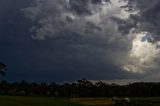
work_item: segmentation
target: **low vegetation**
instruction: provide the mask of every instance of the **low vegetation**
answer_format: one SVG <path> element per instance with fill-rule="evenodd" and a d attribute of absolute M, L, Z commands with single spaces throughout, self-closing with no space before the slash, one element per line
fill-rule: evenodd
<path fill-rule="evenodd" d="M 70 102 L 66 99 L 61 99 L 49 97 L 37 97 L 21 96 L 0 96 L 0 106 L 85 106 L 83 105 L 77 104 Z"/>
<path fill-rule="evenodd" d="M 47 84 L 49 83 L 29 83 L 25 81 L 19 82 L 9 83 L 5 81 L 0 82 L 0 95 L 9 95 L 28 96 L 42 96 L 61 97 L 69 98 L 72 97 L 76 97 L 74 96 L 81 98 L 96 97 L 111 97 L 115 96 L 120 97 L 159 97 L 160 95 L 160 83 L 147 83 L 145 82 L 133 83 L 126 85 L 110 84 L 105 83 L 101 82 L 93 83 L 90 81 L 83 79 L 81 80 L 76 81 L 78 82 L 70 83 L 59 84 L 52 82 L 54 83 Z"/>
<path fill-rule="evenodd" d="M 124 106 L 124 103 L 122 102 L 118 104 L 116 104 L 113 100 L 112 102 L 112 98 L 69 98 L 62 98 L 46 97 L 28 96 L 0 96 L 0 106 Z M 129 98 L 131 99 L 131 103 L 127 104 L 127 106 L 160 106 L 160 97 L 137 97 L 139 98 L 135 97 L 137 98 Z"/>

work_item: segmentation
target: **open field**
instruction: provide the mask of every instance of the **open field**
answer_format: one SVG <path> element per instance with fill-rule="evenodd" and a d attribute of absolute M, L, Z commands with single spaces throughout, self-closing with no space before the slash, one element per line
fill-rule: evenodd
<path fill-rule="evenodd" d="M 113 106 L 115 105 L 115 101 L 114 103 L 111 98 L 79 98 L 75 99 L 70 99 L 70 101 L 74 102 L 74 103 L 86 105 L 93 106 Z M 160 106 L 160 97 L 138 97 L 134 98 L 130 98 L 131 102 L 128 104 L 126 105 L 129 106 Z M 117 106 L 123 106 L 127 104 L 123 104 L 122 101 L 119 101 L 120 104 L 116 105 Z"/>
<path fill-rule="evenodd" d="M 114 103 L 111 98 L 81 98 L 65 99 L 58 99 L 50 97 L 35 97 L 19 96 L 0 96 L 0 106 L 114 106 Z M 140 98 L 131 98 L 132 104 L 126 106 L 160 106 L 159 101 L 160 103 L 160 97 L 147 97 L 143 98 L 139 97 Z M 121 105 L 117 105 L 120 106 L 124 106 L 122 103 Z M 154 104 L 154 103 L 158 103 L 159 104 Z"/>
<path fill-rule="evenodd" d="M 57 99 L 50 97 L 32 97 L 16 96 L 0 96 L 0 106 L 84 106 L 82 105 L 76 104 L 69 102 L 65 99 Z"/>
<path fill-rule="evenodd" d="M 71 102 L 78 104 L 80 104 L 92 106 L 112 106 L 115 104 L 113 103 L 111 98 L 79 98 L 77 99 L 71 99 L 70 98 Z"/>

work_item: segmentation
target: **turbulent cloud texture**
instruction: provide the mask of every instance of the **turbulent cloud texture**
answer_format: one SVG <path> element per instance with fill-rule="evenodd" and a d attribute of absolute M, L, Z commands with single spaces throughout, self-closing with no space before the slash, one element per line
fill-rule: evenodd
<path fill-rule="evenodd" d="M 45 40 L 48 38 L 69 37 L 68 33 L 72 33 L 73 38 L 83 37 L 85 39 L 92 39 L 94 36 L 102 40 L 106 47 L 107 48 L 103 48 L 107 55 L 113 54 L 111 60 L 115 64 L 119 66 L 128 71 L 135 72 L 143 72 L 143 71 L 151 68 L 155 68 L 156 64 L 158 64 L 154 61 L 158 56 L 159 52 L 159 48 L 157 48 L 158 44 L 153 44 L 153 42 L 147 42 L 149 41 L 144 42 L 141 40 L 144 36 L 143 32 L 146 31 L 152 36 L 155 42 L 158 42 L 156 37 L 159 32 L 160 31 L 156 29 L 159 27 L 158 8 L 160 4 L 158 0 L 150 1 L 146 2 L 145 0 L 138 1 L 140 0 L 91 0 L 47 0 L 45 1 L 41 0 L 37 0 L 33 2 L 32 6 L 27 8 L 23 9 L 25 15 L 35 23 L 31 30 L 32 34 L 32 38 L 40 40 Z M 81 45 L 74 44 L 70 46 L 77 47 Z M 109 54 L 108 51 L 108 50 L 112 51 Z M 112 48 L 109 49 L 108 45 Z M 113 50 L 115 46 L 116 50 Z"/>
<path fill-rule="evenodd" d="M 22 10 L 27 18 L 31 19 L 31 20 L 34 24 L 32 28 L 30 29 L 32 33 L 32 37 L 33 39 L 42 40 L 46 40 L 50 38 L 53 39 L 59 39 L 61 38 L 66 41 L 70 44 L 66 44 L 74 48 L 79 50 L 82 48 L 87 48 L 92 50 L 101 51 L 107 56 L 106 59 L 112 57 L 116 57 L 111 55 L 112 54 L 116 55 L 117 59 L 122 58 L 118 56 L 127 54 L 124 52 L 123 54 L 123 49 L 125 50 L 129 48 L 125 45 L 128 45 L 127 37 L 120 33 L 120 27 L 126 27 L 129 25 L 125 25 L 120 24 L 127 21 L 124 20 L 128 20 L 130 13 L 126 12 L 125 10 L 120 7 L 128 4 L 127 3 L 122 1 L 120 2 L 117 0 L 112 1 L 106 0 L 98 0 L 100 1 L 92 0 L 56 0 L 58 1 L 48 0 L 45 1 L 41 0 L 37 0 L 32 3 L 32 6 L 27 8 L 23 9 Z M 116 60 L 110 59 L 111 62 Z M 102 54 L 94 54 L 98 56 Z M 119 53 L 114 53 L 114 52 L 118 52 Z M 75 51 L 71 52 L 75 53 Z"/>
<path fill-rule="evenodd" d="M 132 79 L 140 77 L 152 79 L 158 71 L 160 61 L 159 57 L 160 51 L 159 31 L 160 23 L 160 12 L 159 8 L 160 2 L 159 0 L 86 0 L 34 0 L 28 1 L 24 0 L 18 3 L 9 1 L 7 2 L 3 0 L 0 3 L 10 4 L 10 8 L 4 5 L 4 11 L 0 11 L 4 14 L 13 14 L 0 17 L 1 26 L 0 24 L 1 31 L 0 34 L 1 45 L 5 45 L 2 50 L 8 50 L 10 58 L 14 59 L 8 61 L 12 63 L 14 70 L 26 70 L 24 73 L 28 72 L 27 70 L 31 70 L 30 73 L 33 75 L 41 76 L 49 78 L 56 77 L 53 79 L 62 80 L 73 80 L 82 78 L 99 79 L 123 79 L 128 78 Z M 10 35 L 14 35 L 14 37 L 9 37 Z M 20 64 L 19 68 L 16 64 Z M 41 73 L 41 75 L 37 75 L 37 73 Z M 16 63 L 11 61 L 16 60 Z M 4 52 L 3 55 L 7 55 Z M 9 44 L 5 42 L 10 42 Z M 7 24 L 4 22 L 7 21 Z"/>
<path fill-rule="evenodd" d="M 26 16 L 27 17 L 32 20 L 36 24 L 30 30 L 34 33 L 32 37 L 36 39 L 43 40 L 47 38 L 48 37 L 55 37 L 61 34 L 59 34 L 59 33 L 67 31 L 74 32 L 83 36 L 96 35 L 100 34 L 100 36 L 107 36 L 108 41 L 113 42 L 111 41 L 117 37 L 114 37 L 115 36 L 119 37 L 118 29 L 117 25 L 114 21 L 113 23 L 112 17 L 119 18 L 117 19 L 122 19 L 126 18 L 130 15 L 124 11 L 124 10 L 120 8 L 121 6 L 125 5 L 125 2 L 119 2 L 118 0 L 114 0 L 113 4 L 112 2 L 108 0 L 98 0 L 100 1 L 92 0 L 53 0 L 45 0 L 47 1 L 41 0 L 37 0 L 33 2 L 32 6 L 24 9 L 23 10 Z"/>
<path fill-rule="evenodd" d="M 159 11 L 160 1 L 158 0 L 151 1 L 147 0 L 128 0 L 128 5 L 124 6 L 124 7 L 128 9 L 129 13 L 131 11 L 137 11 L 137 14 L 132 15 L 131 14 L 130 19 L 136 23 L 135 29 L 135 33 L 132 33 L 134 37 L 133 36 L 132 44 L 132 48 L 129 53 L 130 57 L 133 60 L 129 60 L 129 63 L 126 68 L 126 66 L 124 66 L 124 68 L 131 71 L 142 72 L 145 70 L 158 70 L 159 66 L 159 57 L 160 53 L 159 44 L 159 30 L 158 30 L 160 26 L 159 22 L 160 20 L 159 16 L 160 10 Z"/>

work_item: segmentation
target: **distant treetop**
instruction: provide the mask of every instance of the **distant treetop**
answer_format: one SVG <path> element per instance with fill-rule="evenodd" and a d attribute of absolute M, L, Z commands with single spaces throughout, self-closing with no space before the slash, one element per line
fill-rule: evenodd
<path fill-rule="evenodd" d="M 0 74 L 5 75 L 6 73 L 5 74 L 6 69 L 6 65 L 4 63 L 0 62 Z"/>

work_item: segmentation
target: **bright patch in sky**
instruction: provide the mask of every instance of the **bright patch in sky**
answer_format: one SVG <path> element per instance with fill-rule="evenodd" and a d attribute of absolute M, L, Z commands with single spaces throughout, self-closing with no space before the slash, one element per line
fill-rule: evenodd
<path fill-rule="evenodd" d="M 131 72 L 136 72 L 143 73 L 145 69 L 150 68 L 155 68 L 157 65 L 154 60 L 155 60 L 156 56 L 157 58 L 159 53 L 160 53 L 160 49 L 158 48 L 159 44 L 159 42 L 153 40 L 155 39 L 147 32 L 142 32 L 137 34 L 136 34 L 132 41 L 132 47 L 130 51 L 129 52 L 129 56 L 130 60 L 129 60 L 128 64 L 124 65 L 123 68 L 128 71 Z"/>

